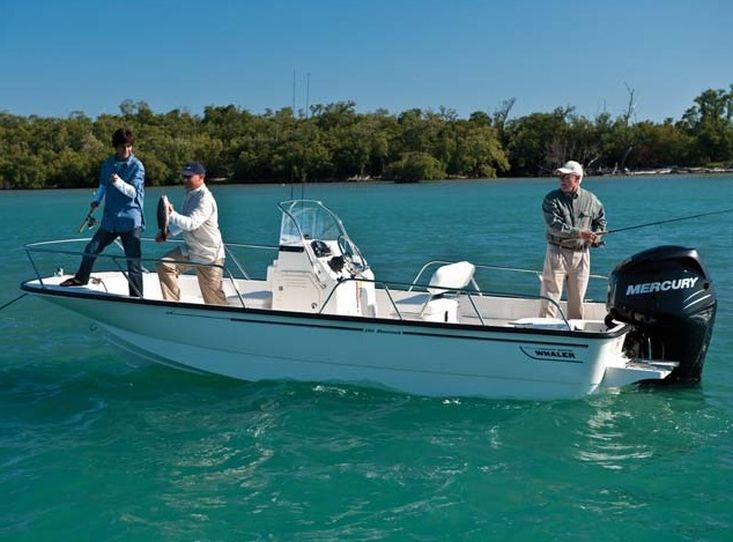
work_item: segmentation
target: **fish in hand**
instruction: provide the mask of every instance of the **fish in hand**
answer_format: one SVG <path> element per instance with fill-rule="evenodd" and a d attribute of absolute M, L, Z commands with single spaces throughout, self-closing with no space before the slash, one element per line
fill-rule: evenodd
<path fill-rule="evenodd" d="M 166 241 L 169 234 L 169 212 L 170 204 L 166 195 L 161 195 L 157 207 L 157 223 L 159 230 L 158 236 L 162 241 Z"/>

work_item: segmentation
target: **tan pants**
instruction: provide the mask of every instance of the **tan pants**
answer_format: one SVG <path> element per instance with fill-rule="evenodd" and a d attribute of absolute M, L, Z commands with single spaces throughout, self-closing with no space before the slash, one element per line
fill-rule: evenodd
<path fill-rule="evenodd" d="M 566 318 L 571 319 L 583 319 L 583 300 L 587 289 L 590 271 L 590 255 L 589 250 L 581 251 L 575 251 L 567 249 L 548 243 L 541 282 L 541 290 L 540 295 L 559 302 L 565 280 L 567 276 L 567 311 Z M 557 306 L 545 299 L 541 299 L 540 317 L 558 317 L 558 312 Z"/>
<path fill-rule="evenodd" d="M 186 263 L 189 259 L 183 255 L 180 248 L 175 248 L 164 255 L 157 268 L 163 299 L 180 301 L 180 290 L 178 286 L 178 276 L 194 266 L 196 272 L 200 289 L 205 303 L 217 305 L 226 305 L 226 298 L 222 289 L 222 281 L 223 271 L 222 267 L 216 267 Z M 212 265 L 223 266 L 223 260 L 216 260 Z"/>

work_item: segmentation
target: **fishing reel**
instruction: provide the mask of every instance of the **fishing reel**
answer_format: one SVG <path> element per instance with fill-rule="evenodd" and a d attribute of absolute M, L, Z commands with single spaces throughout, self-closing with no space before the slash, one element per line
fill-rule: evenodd
<path fill-rule="evenodd" d="M 97 225 L 97 219 L 92 216 L 87 216 L 82 224 L 82 228 L 86 228 L 90 230 L 95 226 Z"/>
<path fill-rule="evenodd" d="M 98 222 L 96 218 L 94 217 L 91 211 L 83 220 L 79 227 L 78 232 L 81 233 L 86 229 L 91 229 L 96 226 Z"/>
<path fill-rule="evenodd" d="M 98 221 L 97 220 L 94 216 L 88 216 L 85 220 L 84 225 L 87 229 L 91 229 L 95 227 L 96 226 Z"/>

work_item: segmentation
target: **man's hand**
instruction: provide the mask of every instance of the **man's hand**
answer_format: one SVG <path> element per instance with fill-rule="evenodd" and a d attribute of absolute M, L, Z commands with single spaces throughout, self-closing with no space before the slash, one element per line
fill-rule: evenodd
<path fill-rule="evenodd" d="M 95 200 L 90 203 L 90 209 L 93 210 L 99 207 L 101 203 Z"/>
<path fill-rule="evenodd" d="M 163 233 L 163 232 L 159 230 L 156 235 L 155 238 L 155 242 L 158 243 L 164 242 Z"/>
<path fill-rule="evenodd" d="M 122 178 L 116 173 L 112 173 L 111 177 L 110 178 L 112 183 L 119 181 L 117 180 L 122 181 Z"/>
<path fill-rule="evenodd" d="M 582 230 L 580 233 L 580 237 L 585 241 L 592 245 L 596 244 L 601 238 L 595 233 L 591 231 L 587 230 Z"/>

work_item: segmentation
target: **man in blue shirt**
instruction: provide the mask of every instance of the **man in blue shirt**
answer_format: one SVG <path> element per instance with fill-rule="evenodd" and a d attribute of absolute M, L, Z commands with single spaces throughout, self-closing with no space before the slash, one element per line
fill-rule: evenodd
<path fill-rule="evenodd" d="M 105 160 L 100 168 L 99 188 L 96 198 L 90 205 L 91 209 L 98 208 L 104 198 L 104 211 L 100 227 L 85 248 L 80 268 L 74 276 L 62 282 L 60 286 L 81 286 L 87 284 L 96 258 L 106 247 L 119 237 L 122 243 L 127 261 L 129 290 L 130 296 L 143 297 L 143 285 L 141 263 L 141 235 L 144 228 L 144 218 L 143 211 L 145 170 L 141 161 L 135 157 L 132 151 L 134 140 L 131 130 L 122 128 L 115 131 L 111 140 L 116 153 Z"/>

